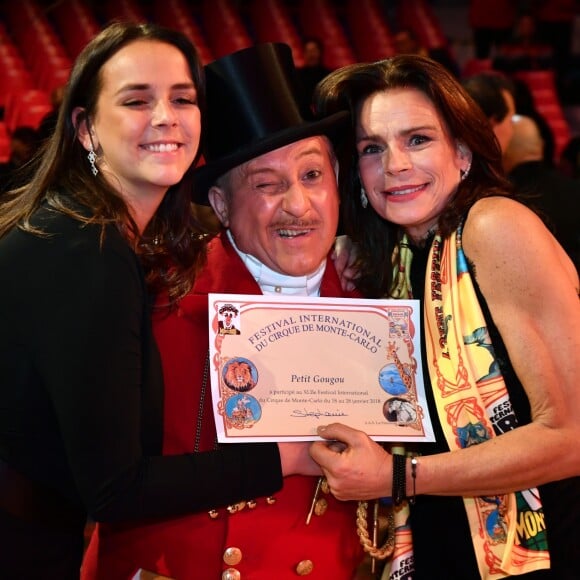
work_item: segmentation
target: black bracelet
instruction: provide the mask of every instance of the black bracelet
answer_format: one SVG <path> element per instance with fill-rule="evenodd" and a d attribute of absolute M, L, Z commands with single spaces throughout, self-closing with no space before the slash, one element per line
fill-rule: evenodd
<path fill-rule="evenodd" d="M 392 489 L 392 497 L 395 505 L 400 505 L 406 497 L 406 455 L 402 454 L 393 453 L 393 466 Z"/>
<path fill-rule="evenodd" d="M 416 456 L 411 457 L 411 464 L 412 486 L 412 494 L 410 498 L 409 497 L 409 502 L 411 505 L 415 504 L 416 498 L 416 484 L 417 470 L 418 460 Z"/>

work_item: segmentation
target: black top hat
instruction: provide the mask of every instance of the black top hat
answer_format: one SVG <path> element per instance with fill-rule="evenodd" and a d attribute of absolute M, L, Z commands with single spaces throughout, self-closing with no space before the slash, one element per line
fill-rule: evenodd
<path fill-rule="evenodd" d="M 194 171 L 194 201 L 207 205 L 207 192 L 219 177 L 231 169 L 254 158 L 299 140 L 316 135 L 326 135 L 333 140 L 345 126 L 349 116 L 347 112 L 342 111 L 321 119 L 312 118 L 303 105 L 304 101 L 300 93 L 290 46 L 280 43 L 266 43 L 249 47 L 214 61 L 205 67 L 207 94 L 207 116 L 204 122 L 205 146 L 204 152 L 205 165 Z"/>

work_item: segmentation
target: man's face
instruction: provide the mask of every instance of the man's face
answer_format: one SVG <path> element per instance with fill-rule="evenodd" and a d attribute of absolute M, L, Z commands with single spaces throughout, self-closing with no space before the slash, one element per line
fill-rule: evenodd
<path fill-rule="evenodd" d="M 316 42 L 309 41 L 305 44 L 304 49 L 304 61 L 306 66 L 317 66 L 321 64 L 321 51 L 319 47 Z"/>
<path fill-rule="evenodd" d="M 317 136 L 301 140 L 263 155 L 235 168 L 220 180 L 221 187 L 215 186 L 209 190 L 209 201 L 223 225 L 229 228 L 240 251 L 250 254 L 273 270 L 286 275 L 299 276 L 313 274 L 325 259 L 333 244 L 337 229 L 339 200 L 333 162 L 329 150 L 330 146 L 325 138 Z"/>

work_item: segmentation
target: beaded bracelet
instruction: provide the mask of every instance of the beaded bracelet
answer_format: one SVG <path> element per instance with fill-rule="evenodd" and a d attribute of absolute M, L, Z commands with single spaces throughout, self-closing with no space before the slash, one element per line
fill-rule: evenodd
<path fill-rule="evenodd" d="M 406 497 L 406 455 L 397 453 L 393 453 L 393 466 L 392 489 L 392 497 L 395 505 L 400 505 Z"/>
<path fill-rule="evenodd" d="M 411 464 L 412 486 L 412 494 L 409 498 L 409 503 L 412 505 L 416 502 L 416 482 L 417 472 L 418 460 L 416 456 L 412 456 L 411 459 Z"/>

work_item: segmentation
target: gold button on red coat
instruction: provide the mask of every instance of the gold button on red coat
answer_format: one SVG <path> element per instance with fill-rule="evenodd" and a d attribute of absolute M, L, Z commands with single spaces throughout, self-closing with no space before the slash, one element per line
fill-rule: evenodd
<path fill-rule="evenodd" d="M 224 552 L 223 556 L 223 560 L 227 565 L 234 566 L 240 563 L 242 559 L 242 552 L 239 548 L 235 547 L 228 547 Z"/>
<path fill-rule="evenodd" d="M 244 509 L 246 505 L 246 501 L 242 501 L 228 506 L 227 505 L 227 509 L 230 514 L 233 514 L 240 511 Z"/>
<path fill-rule="evenodd" d="M 233 568 L 229 568 L 222 573 L 222 580 L 239 580 L 241 579 L 241 575 L 239 571 Z"/>
<path fill-rule="evenodd" d="M 328 508 L 328 503 L 326 499 L 325 498 L 321 498 L 317 500 L 315 505 L 314 510 L 315 515 L 320 516 L 324 515 Z"/>
<path fill-rule="evenodd" d="M 310 560 L 304 560 L 300 562 L 299 562 L 296 567 L 296 573 L 300 576 L 304 576 L 308 575 L 313 571 L 314 565 L 312 561 Z"/>

